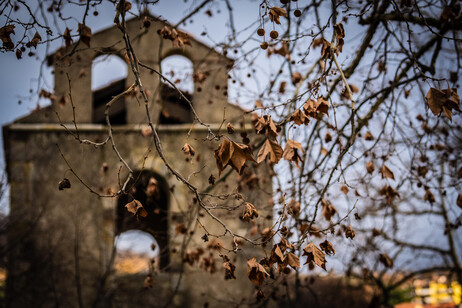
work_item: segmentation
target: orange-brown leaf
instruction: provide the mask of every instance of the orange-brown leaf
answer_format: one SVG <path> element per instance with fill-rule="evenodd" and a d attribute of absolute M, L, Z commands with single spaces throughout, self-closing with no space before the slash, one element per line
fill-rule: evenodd
<path fill-rule="evenodd" d="M 283 158 L 286 160 L 295 162 L 298 168 L 300 168 L 299 166 L 299 162 L 303 161 L 302 160 L 300 153 L 305 153 L 300 143 L 296 141 L 289 139 L 286 144 L 284 150 L 283 154 Z"/>
<path fill-rule="evenodd" d="M 193 156 L 195 155 L 195 151 L 193 147 L 187 143 L 186 142 L 182 148 L 183 152 L 186 154 L 191 155 L 189 156 Z"/>
<path fill-rule="evenodd" d="M 286 261 L 288 265 L 292 267 L 293 269 L 300 268 L 300 262 L 299 257 L 294 254 L 295 253 L 289 252 L 286 257 Z"/>
<path fill-rule="evenodd" d="M 244 221 L 249 221 L 254 218 L 258 217 L 258 212 L 253 204 L 246 202 L 245 205 L 242 215 L 243 216 L 241 216 Z"/>
<path fill-rule="evenodd" d="M 312 262 L 313 262 L 317 265 L 325 270 L 326 270 L 326 264 L 327 262 L 325 258 L 325 253 L 314 244 L 311 241 L 303 250 L 303 255 L 307 256 L 307 263 Z"/>
<path fill-rule="evenodd" d="M 372 174 L 374 172 L 375 168 L 375 167 L 372 161 L 368 162 L 366 165 L 366 169 L 369 174 Z"/>
<path fill-rule="evenodd" d="M 381 169 L 382 178 L 389 178 L 393 180 L 395 180 L 395 178 L 393 172 L 384 164 Z"/>
<path fill-rule="evenodd" d="M 241 175 L 245 165 L 246 161 L 255 161 L 252 155 L 252 151 L 248 146 L 243 144 L 239 144 L 235 142 L 224 139 L 215 152 L 216 163 L 220 175 L 226 166 L 230 165 L 234 169 Z"/>
<path fill-rule="evenodd" d="M 275 137 L 278 135 L 277 130 L 277 128 L 269 115 L 264 115 L 263 117 L 259 117 L 256 124 L 255 123 L 255 127 L 257 134 L 263 134 L 268 133 L 269 136 Z"/>
<path fill-rule="evenodd" d="M 282 8 L 274 6 L 270 10 L 269 17 L 271 21 L 277 23 L 275 24 L 280 24 L 280 21 L 279 16 L 282 16 L 287 17 L 288 15 L 286 10 Z"/>
<path fill-rule="evenodd" d="M 92 32 L 91 28 L 83 24 L 78 23 L 78 32 L 80 36 L 80 40 L 86 45 L 90 48 L 90 44 L 92 36 Z"/>
<path fill-rule="evenodd" d="M 290 119 L 292 121 L 297 125 L 303 125 L 301 124 L 308 125 L 310 121 L 310 120 L 308 116 L 306 116 L 304 112 L 303 112 L 299 109 L 297 109 L 292 115 Z"/>
<path fill-rule="evenodd" d="M 329 241 L 325 240 L 325 241 L 319 244 L 320 248 L 328 255 L 335 255 L 335 250 L 333 246 Z"/>
<path fill-rule="evenodd" d="M 353 229 L 350 224 L 350 226 L 348 226 L 345 230 L 345 237 L 348 238 L 353 239 L 355 237 L 355 233 Z"/>
<path fill-rule="evenodd" d="M 139 201 L 135 199 L 134 200 L 126 204 L 125 206 L 129 212 L 137 216 L 146 217 L 148 213 L 146 211 L 143 207 L 140 201 Z"/>
<path fill-rule="evenodd" d="M 274 141 L 270 140 L 271 139 L 266 139 L 265 143 L 262 146 L 258 154 L 257 163 L 264 161 L 267 156 L 270 155 L 270 161 L 275 164 L 279 162 L 283 155 L 283 151 L 281 146 Z"/>
<path fill-rule="evenodd" d="M 430 88 L 426 95 L 427 102 L 429 107 L 433 114 L 438 116 L 443 112 L 452 122 L 452 110 L 454 109 L 460 112 L 461 111 L 459 106 L 460 100 L 459 96 L 456 89 L 449 88 L 447 89 L 441 90 L 434 88 Z"/>
<path fill-rule="evenodd" d="M 257 262 L 255 257 L 253 257 L 253 258 L 247 261 L 248 272 L 248 276 L 249 280 L 258 286 L 260 286 L 263 282 L 267 275 L 268 277 L 269 275 L 261 264 Z"/>
<path fill-rule="evenodd" d="M 322 214 L 327 221 L 330 221 L 333 215 L 335 215 L 337 212 L 336 208 L 328 201 L 324 199 L 322 199 L 322 203 L 323 207 L 322 210 Z"/>

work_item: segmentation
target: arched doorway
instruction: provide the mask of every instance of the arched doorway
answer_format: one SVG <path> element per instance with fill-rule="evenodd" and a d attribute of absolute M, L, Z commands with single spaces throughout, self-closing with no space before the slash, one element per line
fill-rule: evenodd
<path fill-rule="evenodd" d="M 164 178 L 158 174 L 150 170 L 134 171 L 134 180 L 131 181 L 128 186 L 130 190 L 128 194 L 120 196 L 118 200 L 116 228 L 116 237 L 125 232 L 132 230 L 136 230 L 145 232 L 155 238 L 159 259 L 159 270 L 167 270 L 169 263 L 169 247 L 168 224 L 169 194 L 168 184 Z M 143 206 L 147 213 L 146 217 L 135 216 L 127 211 L 125 205 L 134 199 L 138 200 Z"/>

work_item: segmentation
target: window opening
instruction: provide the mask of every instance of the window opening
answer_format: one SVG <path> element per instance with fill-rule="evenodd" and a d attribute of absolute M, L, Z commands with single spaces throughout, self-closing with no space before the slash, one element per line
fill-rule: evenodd
<path fill-rule="evenodd" d="M 116 55 L 104 55 L 96 58 L 92 64 L 92 90 L 93 94 L 92 98 L 93 102 L 93 123 L 102 124 L 106 124 L 105 113 L 106 104 L 115 96 L 123 92 L 126 88 L 127 66 L 125 62 Z M 109 117 L 112 125 L 121 125 L 126 124 L 126 113 L 124 97 L 122 97 L 112 105 L 109 111 Z"/>
<path fill-rule="evenodd" d="M 193 117 L 189 103 L 180 95 L 177 90 L 165 81 L 161 81 L 161 88 L 160 95 L 162 107 L 159 119 L 159 124 L 175 124 L 192 123 Z M 193 102 L 193 94 L 194 84 L 192 76 L 194 72 L 192 62 L 184 56 L 174 55 L 164 59 L 161 63 L 162 72 L 178 88 L 189 101 Z"/>

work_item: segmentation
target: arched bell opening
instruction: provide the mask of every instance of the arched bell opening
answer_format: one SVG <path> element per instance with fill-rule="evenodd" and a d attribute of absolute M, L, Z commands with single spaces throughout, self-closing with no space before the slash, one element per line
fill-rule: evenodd
<path fill-rule="evenodd" d="M 113 97 L 125 91 L 126 87 L 126 80 L 128 72 L 127 64 L 117 55 L 105 54 L 95 58 L 92 63 L 92 75 L 91 79 L 92 87 L 93 123 L 100 124 L 106 124 L 105 111 L 107 103 L 112 100 Z M 126 118 L 126 110 L 124 97 L 120 97 L 119 100 L 113 103 L 109 110 L 109 117 L 111 125 L 122 125 L 127 123 Z"/>

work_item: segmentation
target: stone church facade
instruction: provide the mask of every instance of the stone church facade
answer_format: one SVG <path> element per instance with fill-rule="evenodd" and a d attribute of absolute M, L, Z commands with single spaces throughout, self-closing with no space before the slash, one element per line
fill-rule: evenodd
<path fill-rule="evenodd" d="M 210 234 L 225 234 L 224 229 L 197 206 L 190 191 L 171 174 L 156 152 L 151 136 L 141 133 L 147 122 L 145 104 L 135 95 L 127 95 L 116 102 L 110 110 L 113 124 L 113 139 L 121 155 L 133 170 L 136 180 L 129 183 L 131 194 L 113 198 L 98 196 L 116 192 L 128 174 L 109 143 L 97 146 L 80 143 L 76 138 L 103 142 L 108 134 L 108 128 L 104 123 L 104 108 L 109 98 L 122 91 L 134 82 L 130 69 L 127 78 L 97 91 L 91 91 L 92 62 L 101 55 L 112 54 L 124 59 L 124 43 L 119 29 L 112 27 L 92 35 L 90 49 L 80 43 L 70 57 L 60 58 L 60 50 L 49 58 L 54 70 L 55 86 L 52 104 L 3 127 L 5 155 L 10 189 L 10 212 L 7 299 L 9 307 L 178 307 L 224 307 L 237 303 L 248 304 L 255 303 L 255 288 L 247 278 L 246 260 L 262 253 L 260 249 L 244 243 L 237 253 L 215 248 L 203 239 L 204 231 L 195 219 L 189 221 L 185 213 L 196 215 Z M 252 130 L 242 125 L 242 110 L 227 102 L 228 73 L 233 61 L 191 37 L 191 46 L 177 48 L 168 40 L 163 40 L 158 33 L 167 23 L 150 16 L 152 23 L 147 29 L 138 18 L 127 21 L 127 31 L 140 62 L 158 70 L 163 59 L 174 54 L 183 55 L 192 62 L 194 71 L 205 74 L 206 79 L 194 81 L 194 93 L 188 94 L 201 120 L 209 124 L 214 132 L 226 133 L 226 122 L 232 122 L 237 131 L 229 137 L 241 142 L 240 132 L 245 131 L 251 136 Z M 192 122 L 191 110 L 156 75 L 140 67 L 141 78 L 149 95 L 151 116 L 156 123 L 166 159 L 181 173 L 203 192 L 210 186 L 208 179 L 212 173 L 219 179 L 213 154 L 220 141 L 203 141 L 208 132 L 205 127 Z M 145 275 L 116 275 L 114 269 L 114 241 L 118 235 L 134 228 L 155 236 L 160 250 L 158 269 L 152 276 L 152 288 L 144 288 Z M 245 185 L 238 190 L 258 207 L 260 214 L 257 223 L 260 230 L 271 223 L 271 206 L 266 203 L 272 192 L 269 169 L 259 165 L 254 171 L 263 180 L 250 188 Z M 241 222 L 237 211 L 220 210 L 220 204 L 239 206 L 243 202 L 233 197 L 225 200 L 207 199 L 210 205 L 218 205 L 213 213 L 239 234 L 248 235 L 249 223 Z M 211 255 L 217 269 L 214 274 L 183 262 L 186 252 L 202 247 L 205 256 Z M 241 178 L 233 171 L 213 187 L 212 194 L 236 191 Z M 148 211 L 147 217 L 138 219 L 126 211 L 125 205 L 134 198 L 141 201 Z M 225 280 L 220 253 L 228 255 L 236 268 L 236 279 Z M 146 188 L 153 178 L 160 193 L 154 201 L 146 196 Z M 196 149 L 196 157 L 189 157 L 180 150 L 186 142 Z M 226 249 L 232 249 L 232 238 L 227 234 L 218 238 Z M 59 190 L 57 185 L 64 177 L 70 180 L 71 188 Z M 185 232 L 179 231 L 179 226 L 185 226 Z"/>

